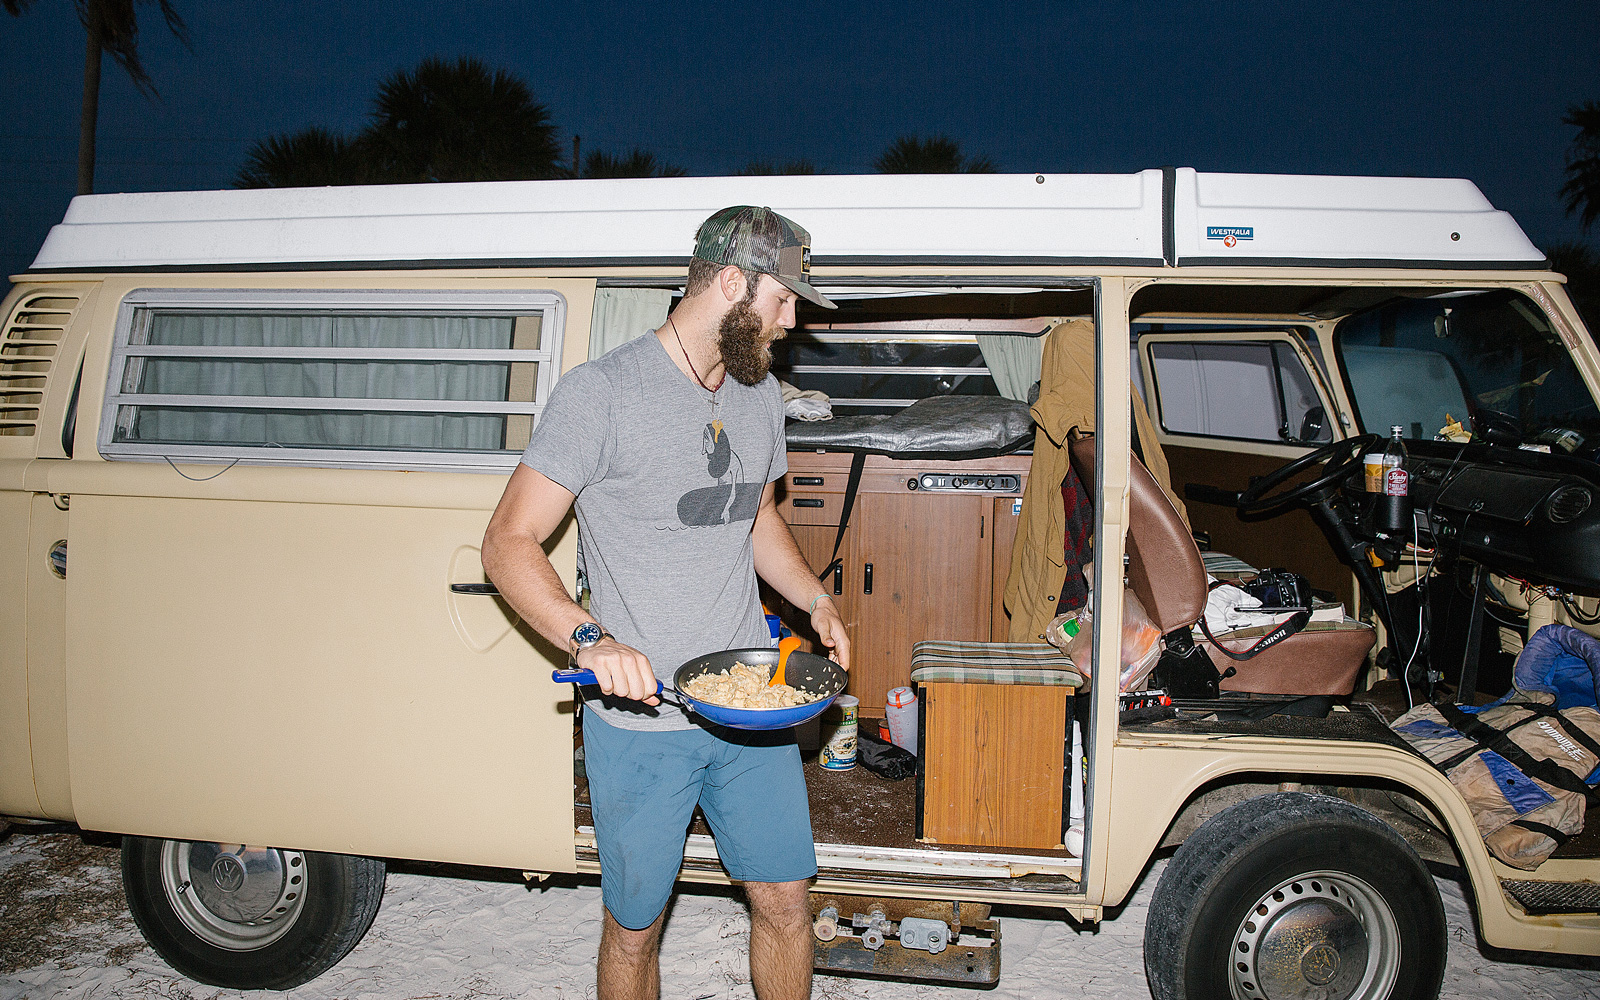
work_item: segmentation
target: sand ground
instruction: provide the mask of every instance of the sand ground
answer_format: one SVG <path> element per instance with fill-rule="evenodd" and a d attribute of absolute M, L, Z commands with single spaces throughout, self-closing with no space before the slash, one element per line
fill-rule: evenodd
<path fill-rule="evenodd" d="M 178 976 L 144 944 L 125 909 L 115 844 L 72 832 L 12 831 L 0 844 L 0 998 L 155 998 L 177 1000 L 280 996 L 294 1000 L 373 998 L 417 1000 L 499 1000 L 503 998 L 591 998 L 600 909 L 598 884 L 584 879 L 553 879 L 530 889 L 517 873 L 407 866 L 391 872 L 381 910 L 369 934 L 341 964 L 308 985 L 280 994 L 230 991 L 198 984 Z M 1002 911 L 1003 974 L 994 991 L 819 975 L 813 995 L 831 1000 L 1024 1000 L 1067 998 L 1147 999 L 1140 950 L 1147 907 L 1164 862 L 1157 862 L 1116 917 L 1091 929 L 1042 912 Z M 688 1000 L 740 1000 L 753 997 L 746 966 L 747 911 L 733 891 L 686 889 L 673 901 L 662 945 L 663 996 Z M 1487 955 L 1477 945 L 1469 908 L 1456 882 L 1439 878 L 1449 925 L 1449 966 L 1443 993 L 1445 998 L 1600 998 L 1600 960 L 1499 953 Z"/>

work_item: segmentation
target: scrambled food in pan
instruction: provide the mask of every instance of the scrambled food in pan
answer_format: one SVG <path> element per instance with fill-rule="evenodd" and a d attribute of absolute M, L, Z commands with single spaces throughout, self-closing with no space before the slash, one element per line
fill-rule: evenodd
<path fill-rule="evenodd" d="M 738 661 L 731 668 L 715 673 L 708 673 L 685 682 L 682 686 L 683 693 L 697 700 L 729 708 L 744 709 L 768 709 L 794 707 L 812 702 L 815 698 L 787 684 L 769 686 L 770 675 L 768 667 L 749 665 Z"/>

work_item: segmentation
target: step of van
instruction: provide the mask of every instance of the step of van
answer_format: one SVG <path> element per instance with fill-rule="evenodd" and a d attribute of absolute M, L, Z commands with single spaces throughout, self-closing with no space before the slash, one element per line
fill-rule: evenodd
<path fill-rule="evenodd" d="M 1500 879 L 1501 888 L 1529 915 L 1542 915 L 1600 913 L 1600 882 L 1564 882 Z"/>
<path fill-rule="evenodd" d="M 813 964 L 817 970 L 977 986 L 995 986 L 999 980 L 1001 960 L 1001 930 L 988 905 L 950 901 L 914 900 L 814 892 L 809 895 L 813 919 Z M 930 946 L 926 931 L 932 926 L 938 942 Z"/>

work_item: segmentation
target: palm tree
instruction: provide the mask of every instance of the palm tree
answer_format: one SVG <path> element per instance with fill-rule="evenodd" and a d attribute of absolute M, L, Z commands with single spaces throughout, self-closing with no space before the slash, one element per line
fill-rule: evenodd
<path fill-rule="evenodd" d="M 320 127 L 312 126 L 299 132 L 283 136 L 272 136 L 255 144 L 244 167 L 235 175 L 234 186 L 238 188 L 303 187 L 373 183 L 374 172 L 371 153 L 360 139 L 353 140 Z"/>
<path fill-rule="evenodd" d="M 377 177 L 393 182 L 517 180 L 556 177 L 562 172 L 555 130 L 545 105 L 535 100 L 527 85 L 506 70 L 490 70 L 479 58 L 463 57 L 452 62 L 437 58 L 426 59 L 411 71 L 398 71 L 381 84 L 363 138 L 374 154 Z"/>
<path fill-rule="evenodd" d="M 821 172 L 810 159 L 801 159 L 779 162 L 763 160 L 751 161 L 737 171 L 738 175 L 753 176 L 796 175 L 813 175 Z"/>
<path fill-rule="evenodd" d="M 914 135 L 903 135 L 895 140 L 874 162 L 874 169 L 882 173 L 913 174 L 956 173 L 995 173 L 997 168 L 987 156 L 963 157 L 958 142 L 943 135 L 936 135 L 924 140 Z"/>
<path fill-rule="evenodd" d="M 616 156 L 600 151 L 591 152 L 584 158 L 580 176 L 587 179 L 610 178 L 673 177 L 686 176 L 686 169 L 658 161 L 654 154 L 636 147 L 628 155 Z"/>
<path fill-rule="evenodd" d="M 1582 227 L 1587 230 L 1600 215 L 1600 101 L 1591 100 L 1570 107 L 1562 122 L 1580 129 L 1566 153 L 1566 181 L 1559 193 L 1565 197 L 1568 214 L 1579 214 Z"/>
<path fill-rule="evenodd" d="M 159 97 L 152 79 L 143 66 L 138 51 L 138 18 L 134 0 L 73 0 L 77 14 L 86 31 L 86 53 L 81 111 L 78 165 L 78 194 L 91 194 L 94 186 L 95 148 L 102 52 L 109 52 L 127 73 L 136 88 L 148 97 Z M 169 29 L 186 48 L 191 47 L 186 25 L 169 0 L 139 0 L 158 6 Z M 34 0 L 0 0 L 8 13 L 18 17 L 33 5 Z"/>

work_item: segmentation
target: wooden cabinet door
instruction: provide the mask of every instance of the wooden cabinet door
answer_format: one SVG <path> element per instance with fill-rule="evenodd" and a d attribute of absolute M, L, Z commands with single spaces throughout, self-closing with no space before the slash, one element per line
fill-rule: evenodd
<path fill-rule="evenodd" d="M 1020 522 L 1021 496 L 1000 496 L 993 499 L 993 516 L 988 528 L 992 540 L 990 642 L 1009 642 L 1010 615 L 1004 606 L 1004 597 Z"/>
<path fill-rule="evenodd" d="M 991 540 L 992 498 L 918 493 L 862 493 L 846 539 L 844 589 L 848 601 L 853 649 L 849 692 L 859 698 L 861 715 L 882 716 L 887 689 L 909 683 L 912 644 L 923 639 L 981 639 L 989 635 L 992 591 Z"/>

